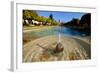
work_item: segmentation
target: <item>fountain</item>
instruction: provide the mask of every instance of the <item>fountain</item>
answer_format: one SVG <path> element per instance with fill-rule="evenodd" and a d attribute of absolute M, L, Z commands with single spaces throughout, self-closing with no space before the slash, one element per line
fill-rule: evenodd
<path fill-rule="evenodd" d="M 54 54 L 57 53 L 55 54 L 62 52 L 63 52 L 64 48 L 63 44 L 61 42 L 61 33 L 59 33 L 63 30 L 60 30 L 58 34 L 58 39 L 57 44 L 56 44 L 54 49 L 52 49 L 53 54 Z M 49 50 L 48 49 L 50 50 L 50 48 L 47 48 L 42 46 L 38 44 L 37 45 L 45 50 Z M 60 27 L 59 25 L 60 29 L 62 29 L 61 26 Z"/>
<path fill-rule="evenodd" d="M 61 33 L 60 35 L 61 30 L 60 31 L 58 35 L 58 41 L 54 51 L 55 53 L 59 53 L 63 51 L 64 49 L 64 47 L 61 42 Z M 61 25 L 60 28 L 61 29 Z"/>

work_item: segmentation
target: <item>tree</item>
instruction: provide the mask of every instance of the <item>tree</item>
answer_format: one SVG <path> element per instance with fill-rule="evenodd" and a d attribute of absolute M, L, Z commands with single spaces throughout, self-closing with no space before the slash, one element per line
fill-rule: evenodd
<path fill-rule="evenodd" d="M 26 19 L 31 19 L 31 20 L 36 18 L 38 15 L 36 11 L 30 10 L 23 10 L 23 17 L 24 21 Z"/>
<path fill-rule="evenodd" d="M 53 19 L 53 15 L 51 14 L 50 13 L 49 17 L 52 21 Z"/>
<path fill-rule="evenodd" d="M 72 22 L 72 25 L 78 25 L 80 20 L 76 18 L 73 18 L 71 22 Z"/>
<path fill-rule="evenodd" d="M 46 22 L 49 23 L 51 23 L 53 21 L 49 18 L 47 18 Z"/>
<path fill-rule="evenodd" d="M 91 25 L 91 15 L 92 14 L 88 13 L 86 14 L 85 14 L 81 17 L 79 25 L 80 24 L 81 25 L 87 23 L 89 25 Z"/>

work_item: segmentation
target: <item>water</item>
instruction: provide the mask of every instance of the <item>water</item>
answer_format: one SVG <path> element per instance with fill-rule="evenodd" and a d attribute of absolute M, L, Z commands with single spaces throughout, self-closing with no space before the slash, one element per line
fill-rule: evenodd
<path fill-rule="evenodd" d="M 32 37 L 36 36 L 39 37 L 51 35 L 58 35 L 60 39 L 61 34 L 62 35 L 75 36 L 87 36 L 87 34 L 82 32 L 77 31 L 69 28 L 63 27 L 62 27 L 56 26 L 58 27 L 54 27 L 38 30 L 40 31 L 33 31 L 26 33 L 23 34 L 27 34 L 27 35 Z M 60 35 L 59 36 L 59 34 L 60 34 Z"/>
<path fill-rule="evenodd" d="M 58 34 L 59 32 L 62 36 L 62 34 L 65 35 L 78 36 L 87 36 L 87 33 L 83 32 L 80 32 L 76 30 L 70 28 L 64 27 L 58 27 L 57 26 L 56 31 L 58 31 Z"/>

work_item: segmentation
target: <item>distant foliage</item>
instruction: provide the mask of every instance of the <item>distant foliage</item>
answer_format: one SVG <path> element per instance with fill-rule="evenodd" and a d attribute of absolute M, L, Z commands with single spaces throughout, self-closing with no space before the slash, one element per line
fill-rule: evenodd
<path fill-rule="evenodd" d="M 38 13 L 37 15 L 36 11 L 30 10 L 23 10 L 23 17 L 24 21 L 26 19 L 36 19 L 37 16 L 38 18 Z"/>
<path fill-rule="evenodd" d="M 59 25 L 59 24 L 54 18 L 53 20 L 53 15 L 51 13 L 48 18 L 41 16 L 38 15 L 36 11 L 32 10 L 23 10 L 23 19 L 26 20 L 27 20 L 31 23 L 32 20 L 35 20 L 39 22 L 43 22 L 46 26 L 46 23 L 50 23 L 52 25 Z M 24 25 L 26 25 L 25 22 Z"/>
<path fill-rule="evenodd" d="M 53 14 L 50 14 L 49 17 L 52 21 L 53 19 Z"/>
<path fill-rule="evenodd" d="M 91 15 L 92 14 L 88 13 L 82 16 L 79 24 L 86 24 L 90 25 L 91 23 Z"/>
<path fill-rule="evenodd" d="M 63 26 L 72 28 L 73 29 L 83 32 L 85 32 L 90 35 L 91 33 L 91 14 L 89 13 L 87 13 L 83 15 L 80 20 L 75 18 L 74 18 L 70 21 L 62 24 Z"/>

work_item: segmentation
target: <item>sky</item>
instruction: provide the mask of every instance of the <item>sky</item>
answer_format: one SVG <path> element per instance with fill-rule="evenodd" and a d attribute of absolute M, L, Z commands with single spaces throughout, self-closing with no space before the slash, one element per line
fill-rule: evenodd
<path fill-rule="evenodd" d="M 57 21 L 61 20 L 59 21 L 63 22 L 67 22 L 73 19 L 74 18 L 78 18 L 79 19 L 86 13 L 78 12 L 63 12 L 49 11 L 37 11 L 38 15 L 40 16 L 49 17 L 50 14 L 52 14 L 54 19 Z"/>

